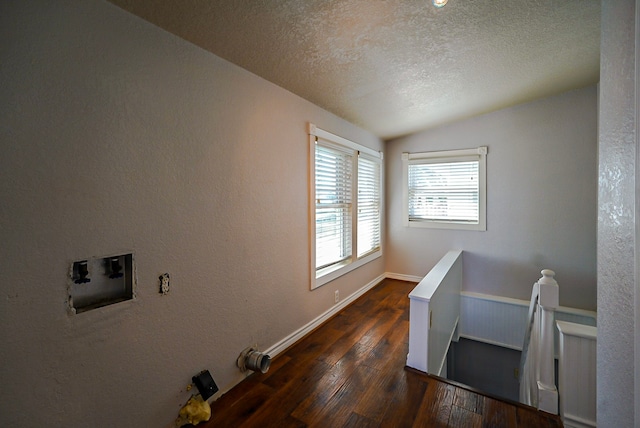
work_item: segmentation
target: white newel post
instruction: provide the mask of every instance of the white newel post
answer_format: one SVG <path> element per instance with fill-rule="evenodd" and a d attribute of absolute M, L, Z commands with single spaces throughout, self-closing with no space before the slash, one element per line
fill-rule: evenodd
<path fill-rule="evenodd" d="M 539 286 L 539 296 L 540 334 L 539 354 L 537 360 L 539 374 L 537 383 L 538 391 L 538 408 L 543 411 L 554 414 L 558 414 L 558 392 L 555 386 L 554 361 L 555 357 L 554 352 L 554 330 L 555 326 L 554 313 L 559 304 L 559 288 L 557 283 L 554 278 L 555 272 L 546 269 L 541 272 L 543 276 L 538 282 Z"/>

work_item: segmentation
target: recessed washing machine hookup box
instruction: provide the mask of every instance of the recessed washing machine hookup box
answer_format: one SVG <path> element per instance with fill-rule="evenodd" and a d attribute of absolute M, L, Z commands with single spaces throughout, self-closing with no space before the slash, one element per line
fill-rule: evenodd
<path fill-rule="evenodd" d="M 134 291 L 135 285 L 134 264 L 133 253 L 105 257 L 91 258 L 72 262 L 69 285 L 69 308 L 72 313 L 80 313 L 117 303 L 133 299 L 135 295 Z"/>

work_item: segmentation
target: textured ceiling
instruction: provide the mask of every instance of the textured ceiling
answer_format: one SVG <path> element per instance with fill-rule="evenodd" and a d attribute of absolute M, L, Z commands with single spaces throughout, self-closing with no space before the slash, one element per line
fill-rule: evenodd
<path fill-rule="evenodd" d="M 442 9 L 435 9 L 428 0 L 137 0 L 109 0 L 121 7 L 166 30 L 256 74 L 386 139 L 592 84 L 599 81 L 600 0 L 452 0 Z"/>

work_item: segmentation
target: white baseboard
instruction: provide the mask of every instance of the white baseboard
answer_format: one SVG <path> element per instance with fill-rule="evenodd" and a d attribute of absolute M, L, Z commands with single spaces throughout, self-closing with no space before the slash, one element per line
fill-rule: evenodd
<path fill-rule="evenodd" d="M 563 422 L 565 428 L 596 428 L 596 420 L 589 420 L 575 416 L 569 415 L 565 415 Z"/>
<path fill-rule="evenodd" d="M 357 291 L 333 306 L 307 324 L 295 331 L 264 351 L 264 352 L 272 357 L 276 356 L 291 346 L 312 331 L 320 326 L 347 306 L 386 278 L 384 273 L 361 288 Z"/>
<path fill-rule="evenodd" d="M 388 275 L 382 274 L 365 285 L 351 295 L 347 297 L 305 325 L 296 330 L 284 338 L 262 352 L 273 358 L 281 353 L 328 320 L 365 293 L 384 280 Z M 214 401 L 237 385 L 243 379 L 240 379 L 220 389 L 213 397 Z M 252 371 L 246 371 L 245 376 L 251 375 Z"/>
<path fill-rule="evenodd" d="M 388 272 L 384 274 L 385 278 L 394 279 L 403 281 L 414 282 L 420 282 L 423 278 L 424 277 L 409 275 Z"/>

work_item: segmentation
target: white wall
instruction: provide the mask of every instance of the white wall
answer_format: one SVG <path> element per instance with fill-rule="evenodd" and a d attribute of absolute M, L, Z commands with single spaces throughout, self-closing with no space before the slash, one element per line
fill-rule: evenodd
<path fill-rule="evenodd" d="M 0 362 L 0 426 L 128 427 L 171 425 L 190 393 L 184 391 L 193 374 L 208 368 L 222 390 L 243 378 L 234 364 L 239 353 L 249 344 L 265 349 L 334 306 L 334 289 L 344 298 L 384 272 L 383 257 L 313 292 L 309 291 L 308 186 L 308 143 L 306 121 L 380 151 L 385 147 L 380 140 L 296 96 L 151 25 L 106 2 L 97 0 L 29 1 L 14 0 L 0 3 L 0 144 L 0 226 L 2 241 L 0 248 Z M 73 260 L 133 251 L 137 265 L 137 299 L 74 316 L 66 312 L 68 269 Z M 171 292 L 166 297 L 158 294 L 158 276 L 166 271 L 171 275 Z"/>
<path fill-rule="evenodd" d="M 598 254 L 598 319 L 597 374 L 598 396 L 597 411 L 598 427 L 639 427 L 640 423 L 636 413 L 634 424 L 634 402 L 638 405 L 637 384 L 634 388 L 634 375 L 640 380 L 639 370 L 640 356 L 634 353 L 634 339 L 640 326 L 634 324 L 635 299 L 639 299 L 637 284 L 636 262 L 637 245 L 634 241 L 636 232 L 637 194 L 637 181 L 635 177 L 637 157 L 636 90 L 634 57 L 637 50 L 636 25 L 635 21 L 637 2 L 633 0 L 602 1 L 601 81 L 600 86 Z"/>
<path fill-rule="evenodd" d="M 464 249 L 465 276 L 462 290 L 520 299 L 529 300 L 532 284 L 539 278 L 542 268 L 555 269 L 560 287 L 560 305 L 593 310 L 596 306 L 597 91 L 594 86 L 525 104 L 398 139 L 387 144 L 387 272 L 423 276 L 450 249 Z M 402 219 L 402 174 L 401 153 L 471 148 L 488 145 L 487 170 L 487 232 L 405 228 Z"/>

